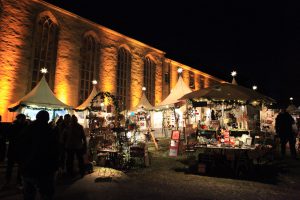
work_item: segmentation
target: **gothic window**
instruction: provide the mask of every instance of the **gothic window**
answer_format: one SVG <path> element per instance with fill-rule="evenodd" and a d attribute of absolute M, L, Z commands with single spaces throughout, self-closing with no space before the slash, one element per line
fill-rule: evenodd
<path fill-rule="evenodd" d="M 130 89 L 131 69 L 131 59 L 132 59 L 131 55 L 129 51 L 122 47 L 118 50 L 118 54 L 117 73 L 117 95 L 120 100 L 122 103 L 120 106 L 121 110 L 123 110 L 128 109 L 129 105 L 130 97 Z"/>
<path fill-rule="evenodd" d="M 201 75 L 200 74 L 199 79 L 200 89 L 203 89 L 205 86 L 205 78 Z"/>
<path fill-rule="evenodd" d="M 189 71 L 189 86 L 191 89 L 195 89 L 195 74 L 193 72 Z"/>
<path fill-rule="evenodd" d="M 164 76 L 165 83 L 169 84 L 170 82 L 170 77 L 169 73 L 165 73 Z"/>
<path fill-rule="evenodd" d="M 148 57 L 146 57 L 144 61 L 144 85 L 146 88 L 145 94 L 149 102 L 153 105 L 155 104 L 155 78 L 156 64 Z"/>
<path fill-rule="evenodd" d="M 88 35 L 83 38 L 83 42 L 81 52 L 81 57 L 80 76 L 80 80 L 79 103 L 81 103 L 86 100 L 89 95 L 91 92 L 93 87 L 92 82 L 93 80 L 97 80 L 97 78 L 99 74 L 99 67 L 100 47 L 98 42 L 92 35 Z"/>
<path fill-rule="evenodd" d="M 33 42 L 34 50 L 33 54 L 32 79 L 30 88 L 32 89 L 38 83 L 42 76 L 40 72 L 41 68 L 47 68 L 48 72 L 45 75 L 51 89 L 55 88 L 54 87 L 54 81 L 56 65 L 57 50 L 58 38 L 58 28 L 57 24 L 52 21 L 49 16 L 42 16 L 37 22 Z"/>

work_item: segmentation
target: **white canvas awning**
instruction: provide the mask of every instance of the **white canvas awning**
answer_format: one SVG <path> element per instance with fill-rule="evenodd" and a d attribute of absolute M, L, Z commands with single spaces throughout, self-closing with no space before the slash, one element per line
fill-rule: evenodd
<path fill-rule="evenodd" d="M 168 105 L 172 105 L 179 102 L 180 101 L 179 99 L 186 94 L 187 94 L 193 91 L 184 83 L 184 82 L 182 77 L 180 76 L 175 86 L 172 90 L 168 97 L 167 97 L 157 106 L 159 107 Z"/>
<path fill-rule="evenodd" d="M 46 81 L 45 76 L 43 76 L 39 83 L 27 94 L 22 98 L 16 102 L 10 105 L 8 109 L 12 112 L 17 110 L 20 106 L 22 107 L 26 106 L 38 108 L 43 108 L 54 109 L 58 110 L 59 109 L 71 109 L 72 107 L 65 104 L 58 99 L 57 99 Z"/>
<path fill-rule="evenodd" d="M 90 107 L 91 102 L 93 99 L 98 93 L 96 88 L 95 85 L 94 85 L 92 90 L 89 96 L 88 97 L 82 104 L 75 108 L 75 110 L 79 111 L 83 111 L 87 109 L 89 108 L 87 107 Z"/>
<path fill-rule="evenodd" d="M 135 111 L 139 109 L 150 110 L 154 109 L 153 108 L 153 107 L 148 100 L 146 96 L 144 90 L 141 98 L 139 102 L 132 110 L 133 111 Z"/>

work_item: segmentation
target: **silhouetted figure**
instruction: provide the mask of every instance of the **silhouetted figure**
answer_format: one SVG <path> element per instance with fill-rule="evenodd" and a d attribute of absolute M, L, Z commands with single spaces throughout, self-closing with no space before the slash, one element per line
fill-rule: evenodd
<path fill-rule="evenodd" d="M 281 147 L 281 153 L 282 157 L 284 157 L 286 153 L 286 145 L 289 141 L 290 151 L 293 158 L 296 158 L 296 151 L 295 146 L 296 140 L 295 133 L 293 133 L 292 126 L 295 122 L 291 115 L 284 109 L 281 109 L 281 110 L 277 117 L 276 116 L 275 126 L 276 132 L 280 139 Z"/>
<path fill-rule="evenodd" d="M 216 118 L 215 111 L 213 109 L 211 112 L 211 120 L 216 120 Z"/>
<path fill-rule="evenodd" d="M 67 171 L 69 175 L 74 175 L 74 156 L 76 155 L 77 160 L 78 162 L 78 166 L 81 177 L 83 177 L 85 173 L 84 162 L 84 161 L 83 157 L 87 150 L 87 144 L 86 137 L 84 131 L 83 126 L 78 123 L 78 118 L 74 115 L 72 115 L 71 119 L 71 123 L 68 129 L 66 129 L 65 134 L 65 142 L 66 140 L 65 146 L 67 154 L 67 158 L 66 163 Z"/>
<path fill-rule="evenodd" d="M 54 193 L 54 181 L 55 173 L 58 168 L 58 144 L 57 137 L 54 131 L 48 123 L 49 119 L 49 113 L 44 110 L 38 112 L 36 116 L 36 120 L 29 125 L 22 134 L 20 140 L 19 145 L 19 149 L 21 173 L 23 177 L 24 189 L 24 200 L 31 200 L 35 199 L 36 192 L 39 191 L 41 198 L 45 200 L 53 199 Z"/>
<path fill-rule="evenodd" d="M 71 122 L 71 115 L 69 114 L 65 114 L 63 118 L 61 116 L 58 120 L 56 124 L 58 129 L 58 133 L 59 149 L 59 168 L 63 171 L 65 170 L 66 164 L 66 158 L 65 141 L 65 134 L 64 134 L 69 127 Z"/>
<path fill-rule="evenodd" d="M 5 161 L 6 153 L 6 136 L 2 122 L 2 118 L 0 114 L 0 162 L 4 162 Z"/>
<path fill-rule="evenodd" d="M 17 114 L 16 119 L 13 123 L 8 130 L 7 136 L 9 142 L 7 154 L 7 158 L 6 177 L 6 186 L 10 183 L 12 175 L 14 165 L 19 163 L 18 162 L 18 148 L 17 146 L 20 135 L 26 126 L 26 116 L 23 114 Z M 17 176 L 17 184 L 21 186 L 21 177 L 19 167 L 18 165 Z"/>

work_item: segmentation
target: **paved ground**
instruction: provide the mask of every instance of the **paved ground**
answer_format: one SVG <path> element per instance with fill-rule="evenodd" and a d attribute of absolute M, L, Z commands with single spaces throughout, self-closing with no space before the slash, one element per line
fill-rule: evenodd
<path fill-rule="evenodd" d="M 182 156 L 175 158 L 168 157 L 168 141 L 159 140 L 160 150 L 157 151 L 151 148 L 152 160 L 150 168 L 145 168 L 135 169 L 125 173 L 107 168 L 96 168 L 92 174 L 87 175 L 82 179 L 72 180 L 60 178 L 57 182 L 56 200 L 70 199 L 74 200 L 119 199 L 125 200 L 144 199 L 176 199 L 180 200 L 197 199 L 243 199 L 247 200 L 258 199 L 282 199 L 286 200 L 293 199 L 300 199 L 300 161 L 288 158 L 276 161 L 269 165 L 255 169 L 255 173 L 245 179 L 235 179 L 225 176 L 214 176 L 202 175 L 190 173 L 186 164 L 186 157 Z M 0 191 L 0 200 L 15 200 L 22 199 L 21 192 L 12 185 L 11 189 Z M 0 183 L 3 179 L 3 168 L 0 168 Z"/>

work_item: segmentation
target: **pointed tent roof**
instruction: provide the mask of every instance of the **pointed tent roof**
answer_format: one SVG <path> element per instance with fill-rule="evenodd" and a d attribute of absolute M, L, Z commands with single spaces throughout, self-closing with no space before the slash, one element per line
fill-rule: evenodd
<path fill-rule="evenodd" d="M 295 114 L 300 113 L 300 109 L 295 106 L 294 104 L 290 104 L 286 109 L 288 113 L 289 112 L 291 114 Z"/>
<path fill-rule="evenodd" d="M 230 84 L 237 85 L 238 85 L 237 82 L 233 76 L 232 83 Z"/>
<path fill-rule="evenodd" d="M 141 108 L 145 110 L 152 110 L 153 108 L 153 107 L 148 100 L 146 96 L 144 91 L 143 90 L 142 96 L 139 102 L 132 110 L 134 111 L 138 109 L 142 109 Z"/>
<path fill-rule="evenodd" d="M 57 99 L 46 81 L 45 76 L 43 76 L 39 83 L 27 94 L 22 98 L 8 107 L 9 111 L 13 112 L 19 108 L 21 106 L 41 107 L 45 108 L 54 109 L 69 109 L 72 107 L 65 104 L 58 99 Z"/>
<path fill-rule="evenodd" d="M 92 90 L 89 96 L 88 97 L 82 104 L 75 108 L 75 110 L 79 111 L 83 111 L 87 109 L 90 105 L 90 104 L 93 99 L 98 93 L 96 88 L 95 85 L 94 85 Z"/>
<path fill-rule="evenodd" d="M 189 99 L 205 99 L 218 101 L 229 100 L 254 101 L 252 100 L 263 101 L 266 103 L 273 103 L 277 102 L 273 99 L 248 88 L 236 84 L 226 83 L 219 83 L 219 84 L 192 92 L 183 96 L 180 100 Z"/>
<path fill-rule="evenodd" d="M 170 105 L 176 103 L 180 101 L 179 99 L 186 94 L 192 92 L 192 91 L 184 82 L 182 77 L 180 76 L 175 86 L 172 90 L 168 97 L 167 97 L 157 106 L 161 106 Z"/>

